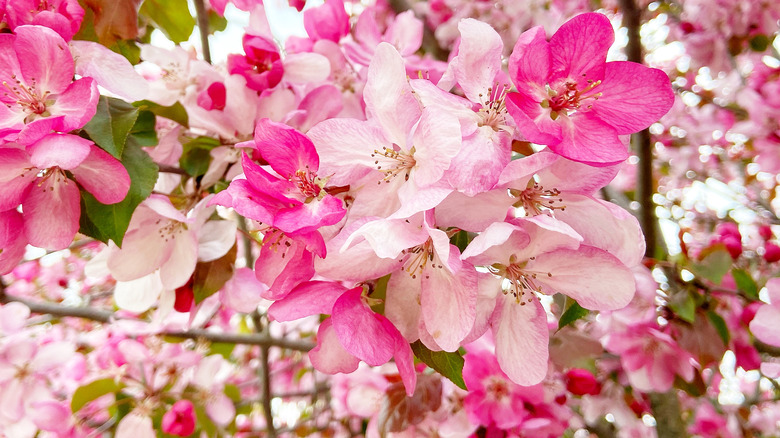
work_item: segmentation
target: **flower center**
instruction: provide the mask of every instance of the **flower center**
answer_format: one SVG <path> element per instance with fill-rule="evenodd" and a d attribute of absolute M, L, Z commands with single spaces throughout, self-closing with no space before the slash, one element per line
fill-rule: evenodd
<path fill-rule="evenodd" d="M 523 306 L 532 302 L 536 298 L 535 293 L 542 293 L 542 286 L 537 283 L 537 276 L 541 274 L 552 278 L 551 272 L 542 273 L 529 270 L 526 267 L 527 261 L 523 262 L 517 262 L 514 255 L 510 257 L 510 263 L 508 266 L 497 263 L 488 267 L 490 272 L 503 278 L 509 281 L 510 287 L 501 291 L 506 295 L 512 295 L 517 303 Z M 531 256 L 530 261 L 536 258 Z"/>
<path fill-rule="evenodd" d="M 535 216 L 541 214 L 551 215 L 554 210 L 565 211 L 565 205 L 560 204 L 564 201 L 560 197 L 560 192 L 557 188 L 547 189 L 537 183 L 534 179 L 530 179 L 527 185 L 527 188 L 521 191 L 517 189 L 509 189 L 509 195 L 519 200 L 512 205 L 517 208 L 522 208 L 527 216 Z"/>
<path fill-rule="evenodd" d="M 490 126 L 495 132 L 504 131 L 510 131 L 511 129 L 506 123 L 506 118 L 507 112 L 505 100 L 509 86 L 496 84 L 496 88 L 488 88 L 489 95 L 482 103 L 482 107 L 478 111 L 480 118 L 479 126 Z M 481 100 L 484 96 L 480 93 L 479 97 Z"/>
<path fill-rule="evenodd" d="M 47 110 L 46 99 L 49 95 L 48 91 L 40 95 L 36 87 L 36 81 L 33 77 L 31 86 L 23 84 L 15 75 L 11 75 L 12 83 L 5 81 L 1 82 L 6 91 L 3 92 L 5 98 L 6 106 L 11 109 L 11 103 L 21 106 L 23 110 L 31 116 L 47 116 Z"/>
<path fill-rule="evenodd" d="M 374 162 L 377 169 L 385 175 L 378 183 L 384 182 L 388 183 L 397 176 L 403 173 L 405 181 L 408 181 L 410 171 L 415 166 L 416 162 L 413 156 L 415 149 L 413 148 L 408 152 L 392 149 L 393 148 L 382 147 L 382 151 L 376 150 L 370 156 L 377 159 Z"/>
<path fill-rule="evenodd" d="M 177 235 L 180 234 L 188 228 L 186 224 L 172 219 L 167 220 L 163 219 L 158 219 L 155 223 L 159 226 L 158 231 L 158 235 L 166 242 L 173 238 Z"/>
<path fill-rule="evenodd" d="M 494 401 L 498 402 L 502 401 L 509 396 L 510 392 L 507 382 L 495 376 L 490 376 L 487 380 L 488 380 L 485 385 L 486 392 Z"/>
<path fill-rule="evenodd" d="M 444 266 L 436 263 L 437 258 L 432 239 L 429 238 L 426 242 L 402 251 L 405 256 L 400 259 L 399 262 L 403 263 L 404 269 L 413 279 L 417 278 L 417 275 L 423 272 L 424 268 L 430 263 L 430 267 L 440 269 Z"/>
<path fill-rule="evenodd" d="M 300 169 L 296 171 L 294 175 L 291 176 L 290 181 L 294 182 L 302 194 L 309 200 L 316 198 L 320 195 L 322 188 L 317 182 L 317 175 L 313 172 L 306 165 L 306 169 Z"/>
<path fill-rule="evenodd" d="M 588 85 L 580 91 L 578 88 L 578 83 L 568 80 L 553 87 L 548 86 L 547 88 L 549 99 L 542 101 L 540 106 L 551 109 L 550 117 L 555 121 L 559 115 L 570 115 L 576 112 L 592 108 L 592 104 L 586 103 L 591 100 L 597 100 L 602 96 L 602 92 L 593 92 L 594 89 L 601 84 L 601 80 L 594 81 L 590 80 L 587 81 Z M 588 106 L 583 107 L 584 103 Z"/>

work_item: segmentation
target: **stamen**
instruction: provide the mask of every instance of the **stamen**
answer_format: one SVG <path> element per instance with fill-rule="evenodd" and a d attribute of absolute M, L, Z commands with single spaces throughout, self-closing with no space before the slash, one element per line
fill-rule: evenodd
<path fill-rule="evenodd" d="M 560 203 L 564 202 L 560 195 L 560 191 L 555 188 L 547 190 L 533 179 L 530 179 L 525 190 L 509 189 L 509 195 L 519 199 L 513 206 L 517 208 L 523 208 L 526 215 L 533 216 L 541 214 L 546 214 L 551 216 L 554 210 L 559 210 L 564 211 L 566 207 Z"/>
<path fill-rule="evenodd" d="M 412 148 L 409 153 L 402 151 L 397 151 L 391 148 L 382 147 L 382 151 L 376 150 L 371 155 L 371 157 L 377 158 L 374 163 L 379 171 L 385 174 L 384 178 L 378 182 L 379 185 L 383 181 L 387 183 L 400 174 L 405 173 L 404 178 L 407 181 L 409 177 L 409 171 L 417 164 L 413 156 L 415 148 Z M 389 159 L 391 162 L 381 161 L 382 157 Z"/>

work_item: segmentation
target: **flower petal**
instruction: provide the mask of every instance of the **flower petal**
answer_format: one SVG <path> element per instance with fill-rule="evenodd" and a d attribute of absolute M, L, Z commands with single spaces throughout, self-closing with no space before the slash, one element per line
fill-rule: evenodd
<path fill-rule="evenodd" d="M 56 170 L 45 178 L 39 178 L 36 183 L 31 186 L 23 203 L 25 233 L 32 245 L 52 250 L 60 250 L 68 247 L 79 229 L 80 205 L 80 196 L 78 187 L 58 170 Z"/>
<path fill-rule="evenodd" d="M 39 90 L 47 91 L 53 94 L 59 94 L 71 84 L 74 72 L 74 62 L 67 43 L 54 31 L 46 27 L 25 25 L 15 28 L 16 38 L 13 45 L 18 57 L 21 72 L 27 85 L 34 85 Z"/>
<path fill-rule="evenodd" d="M 346 292 L 334 303 L 332 316 L 334 329 L 343 347 L 351 354 L 372 366 L 377 366 L 386 363 L 393 355 L 396 347 L 394 338 L 387 331 L 381 321 L 376 315 L 362 300 L 362 287 L 357 287 Z"/>
<path fill-rule="evenodd" d="M 501 368 L 513 382 L 525 386 L 535 385 L 543 380 L 547 373 L 549 351 L 548 353 L 549 334 L 545 312 L 538 299 L 534 297 L 528 302 L 517 303 L 514 298 L 509 295 L 500 295 L 497 309 L 492 323 L 496 346 L 495 351 L 498 362 Z"/>
<path fill-rule="evenodd" d="M 53 167 L 58 167 L 65 170 L 71 170 L 80 165 L 90 153 L 90 146 L 95 147 L 92 141 L 74 135 L 64 134 L 49 134 L 27 148 L 27 151 L 30 155 L 30 160 L 33 165 L 40 169 L 47 169 Z"/>
<path fill-rule="evenodd" d="M 608 50 L 614 41 L 614 32 L 609 20 L 605 15 L 597 13 L 586 13 L 577 16 L 563 24 L 551 38 L 549 43 L 551 56 L 551 74 L 548 82 L 552 83 L 561 78 L 568 78 L 573 79 L 584 85 L 588 79 L 594 81 L 602 79 Z"/>

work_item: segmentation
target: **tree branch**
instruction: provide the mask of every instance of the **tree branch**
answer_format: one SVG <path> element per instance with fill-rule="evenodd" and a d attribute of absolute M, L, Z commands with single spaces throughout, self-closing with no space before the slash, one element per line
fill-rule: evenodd
<path fill-rule="evenodd" d="M 307 352 L 315 346 L 308 342 L 276 338 L 261 334 L 243 334 L 214 332 L 202 329 L 191 329 L 184 331 L 169 331 L 158 333 L 159 336 L 166 336 L 194 340 L 203 339 L 211 342 L 236 344 L 257 345 L 264 347 L 278 347 L 296 351 Z M 76 307 L 53 303 L 39 302 L 9 295 L 5 293 L 5 284 L 0 281 L 0 303 L 5 304 L 12 302 L 19 302 L 29 307 L 32 313 L 53 315 L 59 317 L 75 317 L 103 323 L 107 323 L 123 318 L 110 311 L 87 307 Z"/>
<path fill-rule="evenodd" d="M 211 58 L 209 42 L 208 38 L 209 34 L 209 23 L 207 14 L 204 3 L 204 0 L 194 0 L 201 43 L 204 60 L 210 64 L 212 62 Z"/>

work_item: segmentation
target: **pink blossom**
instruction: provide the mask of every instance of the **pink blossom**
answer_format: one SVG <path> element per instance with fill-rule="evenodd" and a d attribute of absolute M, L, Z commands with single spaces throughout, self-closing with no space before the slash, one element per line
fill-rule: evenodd
<path fill-rule="evenodd" d="M 173 435 L 180 436 L 189 436 L 195 431 L 196 423 L 196 417 L 193 404 L 190 400 L 183 399 L 174 403 L 170 410 L 163 415 L 161 427 L 163 432 Z"/>
<path fill-rule="evenodd" d="M 540 26 L 528 30 L 519 38 L 510 58 L 509 73 L 519 92 L 507 95 L 507 108 L 515 120 L 519 131 L 528 141 L 547 145 L 556 153 L 573 160 L 599 166 L 623 162 L 628 156 L 626 145 L 617 137 L 644 129 L 664 115 L 671 107 L 674 97 L 668 77 L 662 71 L 631 62 L 606 62 L 606 54 L 614 39 L 613 30 L 606 16 L 596 13 L 586 13 L 569 20 L 546 42 L 544 29 Z"/>
<path fill-rule="evenodd" d="M 79 189 L 66 173 L 70 173 L 76 181 L 102 203 L 113 204 L 121 201 L 126 195 L 130 185 L 129 175 L 120 162 L 88 140 L 69 134 L 47 134 L 25 149 L 12 144 L 0 149 L 0 167 L 4 174 L 0 179 L 0 186 L 6 195 L 0 202 L 0 211 L 11 209 L 22 203 L 25 233 L 30 244 L 49 249 L 63 249 L 69 245 L 79 228 L 80 206 Z M 55 210 L 59 213 L 55 216 L 50 213 Z"/>
<path fill-rule="evenodd" d="M 780 346 L 780 279 L 776 278 L 772 278 L 767 282 L 766 286 L 769 296 L 769 304 L 765 304 L 759 308 L 749 325 L 750 330 L 758 340 L 774 346 Z"/>
<path fill-rule="evenodd" d="M 281 80 L 284 73 L 284 69 L 278 49 L 273 41 L 261 36 L 245 34 L 243 38 L 243 45 L 246 55 L 229 55 L 228 60 L 228 71 L 232 74 L 237 74 L 245 77 L 249 88 L 259 91 L 275 87 Z"/>
<path fill-rule="evenodd" d="M 304 27 L 310 38 L 315 41 L 325 39 L 336 42 L 349 33 L 349 17 L 345 10 L 343 0 L 326 0 L 322 5 L 317 7 L 308 9 L 303 13 Z"/>
<path fill-rule="evenodd" d="M 77 0 L 49 0 L 45 1 L 35 0 L 15 0 L 7 3 L 5 10 L 5 21 L 13 32 L 20 25 L 38 25 L 50 28 L 56 32 L 66 41 L 70 41 L 80 28 L 84 14 L 84 10 Z"/>
<path fill-rule="evenodd" d="M 23 219 L 21 214 L 14 210 L 10 210 L 0 212 L 0 276 L 12 271 L 23 257 L 27 241 L 24 231 Z"/>
<path fill-rule="evenodd" d="M 74 71 L 74 62 L 67 43 L 56 33 L 47 27 L 23 25 L 16 28 L 16 34 L 3 34 L 0 40 L 0 55 L 5 60 L 0 66 L 0 78 L 5 86 L 0 95 L 0 135 L 15 134 L 20 142 L 29 144 L 39 139 L 52 130 L 66 132 L 80 128 L 86 124 L 95 113 L 98 97 L 97 86 L 92 78 L 83 78 L 73 81 Z"/>

